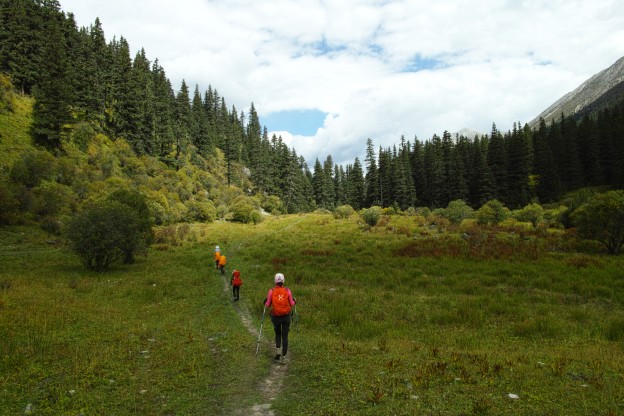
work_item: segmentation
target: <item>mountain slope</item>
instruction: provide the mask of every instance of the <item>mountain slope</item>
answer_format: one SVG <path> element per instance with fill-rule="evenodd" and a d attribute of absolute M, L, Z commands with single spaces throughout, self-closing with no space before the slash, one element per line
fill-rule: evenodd
<path fill-rule="evenodd" d="M 574 90 L 566 94 L 545 110 L 529 123 L 529 126 L 534 127 L 539 124 L 540 117 L 548 123 L 554 119 L 558 119 L 562 113 L 567 116 L 571 116 L 576 115 L 591 106 L 596 110 L 594 103 L 600 102 L 605 103 L 614 98 L 613 93 L 617 94 L 622 91 L 621 83 L 624 82 L 624 56 L 608 68 L 594 75 Z"/>

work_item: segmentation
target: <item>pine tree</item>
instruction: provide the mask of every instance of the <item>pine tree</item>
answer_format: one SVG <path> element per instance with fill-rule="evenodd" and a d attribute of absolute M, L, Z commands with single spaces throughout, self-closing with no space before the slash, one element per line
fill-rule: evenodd
<path fill-rule="evenodd" d="M 481 139 L 475 139 L 473 146 L 473 167 L 469 182 L 469 197 L 470 205 L 474 208 L 478 208 L 482 206 L 487 202 L 493 199 L 493 178 L 487 160 L 487 155 L 488 139 L 485 137 Z"/>
<path fill-rule="evenodd" d="M 346 181 L 347 185 L 345 188 L 347 195 L 347 203 L 356 210 L 360 210 L 363 206 L 365 193 L 365 186 L 364 177 L 361 164 L 358 158 L 356 156 L 353 166 L 346 172 Z"/>
<path fill-rule="evenodd" d="M 526 206 L 531 200 L 531 192 L 529 188 L 529 177 L 532 172 L 532 148 L 528 130 L 521 129 L 519 123 L 514 123 L 512 132 L 509 138 L 508 165 L 509 190 L 506 202 L 509 207 L 517 209 Z"/>
<path fill-rule="evenodd" d="M 382 203 L 380 202 L 379 179 L 379 173 L 377 168 L 376 157 L 372 140 L 368 137 L 366 145 L 366 156 L 365 160 L 366 166 L 365 183 L 366 189 L 364 205 L 365 207 L 378 206 Z"/>
<path fill-rule="evenodd" d="M 551 142 L 547 128 L 544 120 L 540 119 L 538 128 L 533 135 L 533 147 L 534 173 L 537 180 L 536 195 L 541 203 L 546 203 L 554 201 L 559 197 L 561 190 L 558 171 L 551 148 Z"/>
<path fill-rule="evenodd" d="M 33 123 L 31 127 L 31 133 L 36 142 L 49 148 L 56 148 L 60 146 L 61 136 L 63 128 L 70 120 L 69 107 L 71 103 L 71 92 L 67 74 L 66 46 L 62 28 L 62 22 L 63 16 L 58 5 L 51 2 L 50 6 L 44 10 L 46 36 L 42 46 L 38 81 L 33 93 L 36 100 L 33 110 Z"/>
<path fill-rule="evenodd" d="M 493 122 L 488 149 L 488 164 L 494 180 L 493 186 L 494 198 L 505 202 L 507 199 L 509 187 L 508 178 L 508 169 L 507 164 L 508 162 L 506 144 L 502 134 L 497 129 L 495 124 Z"/>

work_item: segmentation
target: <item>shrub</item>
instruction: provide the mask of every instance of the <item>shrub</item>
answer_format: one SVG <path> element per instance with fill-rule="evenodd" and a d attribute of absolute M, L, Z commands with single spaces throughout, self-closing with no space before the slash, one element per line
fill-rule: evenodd
<path fill-rule="evenodd" d="M 192 222 L 196 221 L 203 222 L 213 222 L 217 214 L 214 206 L 211 201 L 206 201 L 202 202 L 194 200 L 190 200 L 186 205 L 188 209 L 186 216 L 186 220 Z"/>
<path fill-rule="evenodd" d="M 71 241 L 73 249 L 82 260 L 85 266 L 89 269 L 97 271 L 105 271 L 111 263 L 121 258 L 124 254 L 123 248 L 129 238 L 133 238 L 130 234 L 134 228 L 133 222 L 138 221 L 135 212 L 126 205 L 115 201 L 104 201 L 80 213 L 72 218 L 67 227 L 67 237 Z"/>
<path fill-rule="evenodd" d="M 284 205 L 280 198 L 276 196 L 270 196 L 262 203 L 262 207 L 265 211 L 275 215 L 286 212 Z"/>
<path fill-rule="evenodd" d="M 253 210 L 251 213 L 250 218 L 251 216 L 251 221 L 255 224 L 257 224 L 263 221 L 263 216 L 261 212 L 257 210 Z"/>
<path fill-rule="evenodd" d="M 334 212 L 334 217 L 338 219 L 345 219 L 355 214 L 355 210 L 349 205 L 344 205 L 337 207 L 335 211 Z"/>
<path fill-rule="evenodd" d="M 59 184 L 55 182 L 45 180 L 32 190 L 31 211 L 41 217 L 51 216 L 52 217 L 63 214 L 69 214 L 74 208 L 77 198 L 72 189 L 68 186 Z"/>
<path fill-rule="evenodd" d="M 252 222 L 252 213 L 254 210 L 254 206 L 248 202 L 240 201 L 231 206 L 231 211 L 233 215 L 233 220 L 238 222 L 247 223 Z"/>
<path fill-rule="evenodd" d="M 151 216 L 146 200 L 142 194 L 125 189 L 121 189 L 112 193 L 108 198 L 109 201 L 118 202 L 129 208 L 134 213 L 132 220 L 128 226 L 127 237 L 124 241 L 121 248 L 124 253 L 124 263 L 129 264 L 134 263 L 134 254 L 139 251 L 145 252 L 154 239 Z"/>
<path fill-rule="evenodd" d="M 364 220 L 369 226 L 374 227 L 379 221 L 382 215 L 382 209 L 378 206 L 373 206 L 363 211 L 362 216 Z"/>
<path fill-rule="evenodd" d="M 501 222 L 507 218 L 509 214 L 509 210 L 498 200 L 492 200 L 483 205 L 476 213 L 477 223 L 484 225 L 495 225 Z"/>
<path fill-rule="evenodd" d="M 450 221 L 455 224 L 460 224 L 464 219 L 471 218 L 475 211 L 462 200 L 455 200 L 448 203 L 447 207 L 441 214 Z"/>
<path fill-rule="evenodd" d="M 532 203 L 519 210 L 513 212 L 512 214 L 514 218 L 521 222 L 531 222 L 535 228 L 544 218 L 544 211 L 541 205 L 536 203 Z"/>
<path fill-rule="evenodd" d="M 24 185 L 29 188 L 35 187 L 44 179 L 50 180 L 54 177 L 55 163 L 55 159 L 51 154 L 45 151 L 37 150 L 26 150 L 14 164 L 9 175 L 13 181 Z"/>
<path fill-rule="evenodd" d="M 618 190 L 596 195 L 575 211 L 572 215 L 572 220 L 576 226 L 579 235 L 583 238 L 595 240 L 599 242 L 605 246 L 609 254 L 618 254 L 622 245 L 624 244 L 624 190 Z"/>

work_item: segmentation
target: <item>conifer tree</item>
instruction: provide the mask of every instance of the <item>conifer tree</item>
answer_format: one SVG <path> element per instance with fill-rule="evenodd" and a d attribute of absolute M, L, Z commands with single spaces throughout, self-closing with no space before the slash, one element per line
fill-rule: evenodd
<path fill-rule="evenodd" d="M 33 109 L 33 123 L 31 127 L 31 133 L 36 142 L 49 148 L 56 148 L 60 146 L 62 127 L 70 121 L 69 107 L 71 103 L 71 97 L 70 84 L 67 77 L 67 59 L 66 46 L 62 28 L 62 20 L 63 16 L 60 12 L 60 6 L 51 1 L 49 6 L 44 9 L 45 27 L 46 36 L 41 47 L 41 55 L 38 80 L 34 90 L 35 102 Z"/>
<path fill-rule="evenodd" d="M 506 202 L 508 194 L 509 185 L 508 184 L 508 169 L 507 164 L 508 162 L 506 144 L 502 134 L 497 129 L 495 124 L 493 122 L 488 148 L 488 163 L 493 176 L 494 182 L 493 184 L 494 198 Z"/>
<path fill-rule="evenodd" d="M 366 156 L 365 160 L 366 166 L 365 183 L 366 189 L 364 207 L 369 207 L 374 205 L 378 206 L 382 203 L 380 202 L 379 179 L 379 173 L 377 168 L 376 157 L 373 145 L 372 139 L 368 138 L 366 145 Z"/>
<path fill-rule="evenodd" d="M 365 188 L 364 177 L 361 164 L 358 158 L 356 156 L 354 163 L 346 173 L 346 182 L 345 191 L 347 194 L 347 203 L 357 211 L 363 207 L 365 192 Z"/>
<path fill-rule="evenodd" d="M 469 182 L 469 197 L 470 205 L 475 208 L 479 208 L 489 201 L 493 199 L 493 178 L 487 160 L 487 152 L 488 140 L 486 136 L 481 139 L 475 139 L 473 146 L 473 167 Z"/>

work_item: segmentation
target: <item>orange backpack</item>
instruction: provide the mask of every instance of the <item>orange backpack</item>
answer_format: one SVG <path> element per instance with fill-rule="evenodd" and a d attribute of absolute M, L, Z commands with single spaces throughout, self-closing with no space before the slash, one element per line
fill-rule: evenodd
<path fill-rule="evenodd" d="M 288 290 L 284 287 L 277 286 L 273 289 L 272 298 L 272 306 L 273 308 L 272 312 L 274 316 L 281 316 L 288 315 L 291 310 L 291 306 L 289 302 Z"/>

